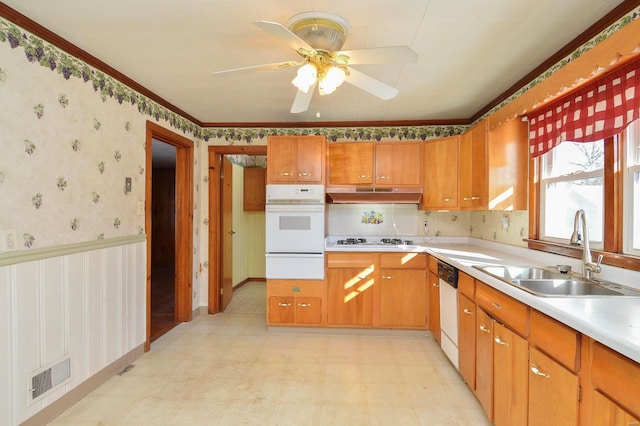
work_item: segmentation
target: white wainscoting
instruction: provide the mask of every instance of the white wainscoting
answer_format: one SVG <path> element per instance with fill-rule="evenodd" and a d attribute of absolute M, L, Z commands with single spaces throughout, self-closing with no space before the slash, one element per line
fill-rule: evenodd
<path fill-rule="evenodd" d="M 87 244 L 88 248 L 78 245 L 72 250 L 63 247 L 56 256 L 56 249 L 47 249 L 41 258 L 31 253 L 13 263 L 5 261 L 0 263 L 0 425 L 16 425 L 26 420 L 101 370 L 142 344 L 146 338 L 146 244 L 143 236 L 107 242 Z M 61 359 L 69 354 L 71 365 L 71 380 L 39 401 L 31 402 L 29 398 L 29 378 L 35 370 Z"/>

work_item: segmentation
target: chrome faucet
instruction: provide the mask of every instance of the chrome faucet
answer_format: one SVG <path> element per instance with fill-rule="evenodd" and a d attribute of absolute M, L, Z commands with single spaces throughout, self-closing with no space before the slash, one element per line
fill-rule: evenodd
<path fill-rule="evenodd" d="M 583 277 L 590 280 L 594 278 L 594 274 L 597 274 L 601 272 L 601 263 L 603 258 L 602 254 L 598 256 L 597 262 L 593 263 L 590 250 L 589 243 L 588 229 L 586 221 L 586 216 L 584 210 L 580 209 L 575 213 L 574 224 L 574 229 L 570 241 L 571 245 L 579 246 L 582 242 L 583 247 L 582 270 Z M 580 228 L 582 228 L 582 233 L 580 233 Z"/>

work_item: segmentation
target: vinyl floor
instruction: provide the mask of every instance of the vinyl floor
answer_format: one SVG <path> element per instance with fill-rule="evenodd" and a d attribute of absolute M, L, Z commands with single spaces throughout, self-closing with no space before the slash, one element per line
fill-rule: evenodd
<path fill-rule="evenodd" d="M 266 291 L 264 282 L 248 284 L 238 289 L 226 312 L 214 315 L 199 315 L 192 322 L 180 324 L 151 344 L 151 351 L 139 358 L 128 372 L 115 376 L 54 420 L 53 425 L 434 425 L 490 425 L 476 399 L 428 332 L 413 332 L 370 330 L 304 330 L 296 328 L 267 328 L 265 320 Z"/>

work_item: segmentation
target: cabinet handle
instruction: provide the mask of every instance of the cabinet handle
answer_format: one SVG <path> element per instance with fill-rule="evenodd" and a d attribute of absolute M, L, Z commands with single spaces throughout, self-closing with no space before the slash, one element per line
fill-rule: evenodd
<path fill-rule="evenodd" d="M 480 199 L 480 197 L 476 196 L 473 196 L 469 197 L 464 197 L 463 200 L 466 201 L 475 201 Z"/>
<path fill-rule="evenodd" d="M 443 201 L 446 202 L 450 202 L 454 200 L 453 198 L 444 198 Z"/>
<path fill-rule="evenodd" d="M 359 178 L 363 179 L 365 178 L 369 178 L 370 176 L 371 175 L 362 174 L 364 175 L 360 175 Z"/>
<path fill-rule="evenodd" d="M 382 276 L 383 279 L 391 280 L 395 278 L 394 276 L 388 275 L 386 276 Z"/>
<path fill-rule="evenodd" d="M 484 325 L 482 323 L 479 328 L 482 332 L 486 333 L 490 333 L 491 330 Z"/>
<path fill-rule="evenodd" d="M 473 315 L 473 312 L 468 309 L 469 308 L 465 308 L 464 307 L 463 312 L 468 315 Z"/>
<path fill-rule="evenodd" d="M 532 364 L 530 368 L 531 371 L 536 375 L 543 377 L 547 379 L 550 379 L 550 375 L 539 370 L 536 365 Z"/>
<path fill-rule="evenodd" d="M 280 175 L 283 176 L 292 176 L 293 174 L 289 172 L 281 172 Z"/>
<path fill-rule="evenodd" d="M 299 176 L 303 177 L 307 177 L 311 176 L 311 173 L 305 172 L 301 172 L 300 174 L 299 172 Z"/>
<path fill-rule="evenodd" d="M 389 177 L 387 176 L 378 176 L 377 179 L 384 180 L 389 179 Z"/>
<path fill-rule="evenodd" d="M 435 282 L 431 285 L 434 287 L 439 287 L 439 283 Z"/>
<path fill-rule="evenodd" d="M 501 310 L 501 305 L 496 302 L 494 302 L 493 301 L 492 306 L 498 310 Z"/>
<path fill-rule="evenodd" d="M 291 305 L 291 303 L 284 303 L 280 302 L 279 301 L 278 306 L 283 307 L 290 307 Z"/>
<path fill-rule="evenodd" d="M 494 340 L 497 344 L 502 345 L 506 347 L 509 347 L 509 343 L 504 341 L 498 336 L 497 335 L 494 339 Z"/>
<path fill-rule="evenodd" d="M 309 307 L 312 305 L 309 303 L 298 303 L 298 306 L 304 308 Z"/>

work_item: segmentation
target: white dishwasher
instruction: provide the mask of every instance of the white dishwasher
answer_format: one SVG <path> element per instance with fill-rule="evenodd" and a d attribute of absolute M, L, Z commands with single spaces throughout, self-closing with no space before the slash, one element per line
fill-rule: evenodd
<path fill-rule="evenodd" d="M 438 269 L 440 301 L 441 342 L 441 347 L 455 368 L 459 370 L 458 355 L 458 331 L 457 308 L 457 292 L 458 270 L 454 267 L 444 262 L 438 261 Z"/>

